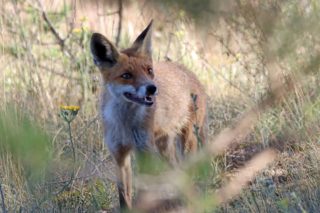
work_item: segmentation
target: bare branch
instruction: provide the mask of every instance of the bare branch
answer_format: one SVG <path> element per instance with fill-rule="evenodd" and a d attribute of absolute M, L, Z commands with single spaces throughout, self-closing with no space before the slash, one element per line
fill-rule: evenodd
<path fill-rule="evenodd" d="M 122 28 L 122 20 L 123 6 L 123 2 L 122 0 L 118 0 L 118 18 L 119 16 L 118 22 L 118 26 L 116 40 L 116 46 L 118 47 L 120 41 Z"/>
<path fill-rule="evenodd" d="M 44 20 L 47 24 L 50 30 L 57 40 L 59 45 L 60 45 L 61 49 L 64 49 L 64 38 L 63 40 L 55 29 L 52 24 L 48 18 L 46 13 L 42 10 L 42 12 L 41 10 L 42 16 Z"/>
<path fill-rule="evenodd" d="M 51 72 L 51 73 L 67 79 L 70 80 L 72 80 L 80 82 L 82 79 L 77 77 L 73 77 L 64 73 L 65 72 L 60 72 L 52 68 L 50 68 L 44 65 L 40 64 L 39 63 L 38 67 L 47 71 Z"/>
<path fill-rule="evenodd" d="M 75 0 L 76 1 L 72 1 L 72 8 L 73 6 L 72 12 L 73 10 L 72 18 L 69 24 L 69 29 L 64 40 L 66 40 L 71 36 L 74 29 L 75 22 L 77 9 L 77 1 Z"/>
<path fill-rule="evenodd" d="M 41 13 L 43 19 L 48 26 L 50 31 L 56 39 L 62 51 L 74 61 L 75 58 L 72 53 L 69 49 L 65 47 L 65 43 L 66 39 L 68 39 L 72 30 L 67 34 L 66 38 L 63 39 L 59 34 L 55 28 L 53 26 L 46 13 L 40 0 L 37 0 L 37 1 L 39 8 L 37 8 Z M 73 28 L 74 20 L 71 24 L 71 29 Z"/>

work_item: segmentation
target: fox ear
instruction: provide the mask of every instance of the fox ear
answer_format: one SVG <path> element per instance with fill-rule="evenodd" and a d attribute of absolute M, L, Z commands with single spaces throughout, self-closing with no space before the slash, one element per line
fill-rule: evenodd
<path fill-rule="evenodd" d="M 147 27 L 145 29 L 137 38 L 133 44 L 131 48 L 135 50 L 137 52 L 150 58 L 152 58 L 152 28 L 153 20 L 151 20 L 151 21 Z"/>
<path fill-rule="evenodd" d="M 94 62 L 98 67 L 102 67 L 105 66 L 109 68 L 116 64 L 119 56 L 119 53 L 116 47 L 105 37 L 101 34 L 97 33 L 93 33 L 90 44 L 91 54 L 92 52 Z"/>

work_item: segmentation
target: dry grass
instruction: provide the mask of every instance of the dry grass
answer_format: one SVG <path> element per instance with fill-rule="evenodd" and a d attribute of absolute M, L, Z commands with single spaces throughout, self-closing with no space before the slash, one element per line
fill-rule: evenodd
<path fill-rule="evenodd" d="M 124 1 L 120 47 L 127 47 L 153 16 L 156 20 L 154 35 L 154 60 L 167 58 L 184 64 L 197 74 L 205 86 L 210 97 L 208 118 L 210 142 L 199 153 L 182 164 L 180 170 L 171 170 L 155 159 L 152 165 L 159 165 L 152 174 L 136 174 L 136 187 L 144 191 L 136 198 L 138 211 L 178 211 L 201 212 L 316 212 L 320 207 L 319 136 L 320 128 L 319 49 L 317 40 L 320 30 L 317 24 L 319 4 L 312 0 L 301 3 L 289 1 L 258 3 L 254 1 L 239 2 L 228 5 L 222 1 L 199 1 L 199 6 L 190 9 L 190 4 L 181 5 L 168 1 L 147 3 L 143 1 Z M 0 146 L 0 205 L 3 212 L 46 212 L 69 211 L 92 212 L 101 210 L 112 211 L 117 208 L 114 166 L 107 150 L 104 146 L 99 111 L 100 75 L 93 65 L 87 44 L 93 31 L 99 31 L 115 41 L 118 31 L 117 1 L 104 2 L 100 1 L 11 1 L 0 0 L 0 79 L 1 89 Z M 61 115 L 60 105 L 80 105 L 80 109 L 69 129 L 66 121 Z M 162 193 L 171 195 L 169 208 L 161 208 L 167 201 Z M 209 10 L 214 6 L 222 13 L 198 13 Z M 265 149 L 277 150 L 277 154 Z M 202 17 L 193 14 L 207 14 Z M 174 203 L 177 197 L 183 198 Z"/>

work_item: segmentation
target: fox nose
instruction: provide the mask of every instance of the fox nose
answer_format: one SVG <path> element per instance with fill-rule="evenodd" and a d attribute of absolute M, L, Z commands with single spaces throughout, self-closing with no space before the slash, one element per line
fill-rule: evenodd
<path fill-rule="evenodd" d="M 146 90 L 146 94 L 149 95 L 155 95 L 157 91 L 157 87 L 155 85 L 151 84 L 149 84 L 148 86 L 147 84 Z"/>

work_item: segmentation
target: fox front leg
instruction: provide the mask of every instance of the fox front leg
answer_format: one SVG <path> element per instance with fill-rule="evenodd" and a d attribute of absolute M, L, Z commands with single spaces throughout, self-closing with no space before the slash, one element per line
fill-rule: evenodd
<path fill-rule="evenodd" d="M 127 209 L 131 209 L 132 207 L 132 174 L 131 161 L 130 152 L 128 151 L 124 151 L 120 149 L 115 156 L 116 161 L 118 169 L 117 173 L 118 181 L 117 185 L 118 185 L 120 207 L 122 210 Z"/>

